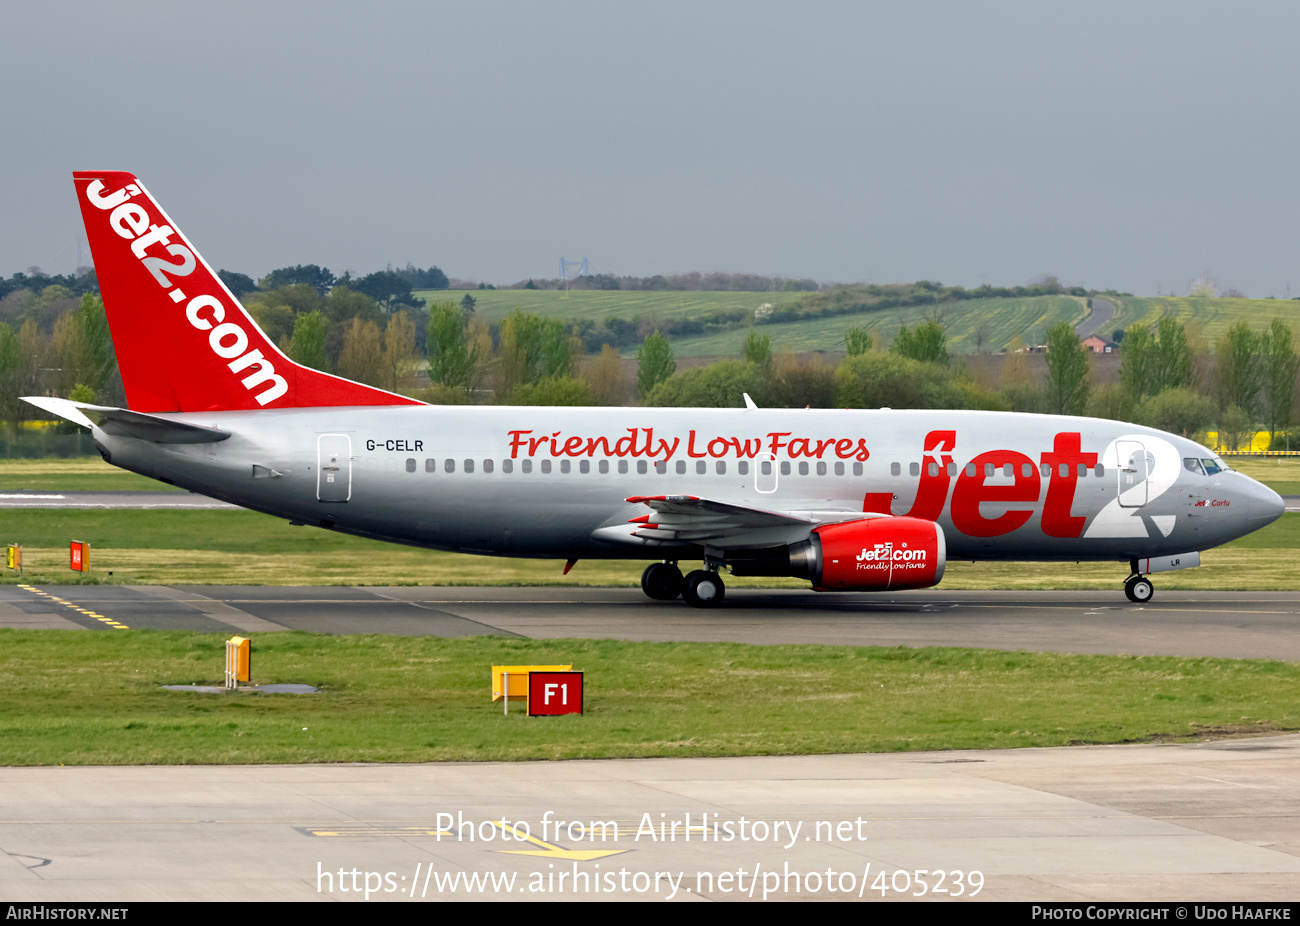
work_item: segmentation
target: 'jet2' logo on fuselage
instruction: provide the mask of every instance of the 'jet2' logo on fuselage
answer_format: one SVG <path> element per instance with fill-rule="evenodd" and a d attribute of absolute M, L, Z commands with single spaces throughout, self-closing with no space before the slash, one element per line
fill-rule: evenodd
<path fill-rule="evenodd" d="M 1042 477 L 1037 464 L 1029 456 L 1012 450 L 993 450 L 975 456 L 956 476 L 956 486 L 952 486 L 956 430 L 929 431 L 924 440 L 924 457 L 916 496 L 909 512 L 891 512 L 892 494 L 872 493 L 865 498 L 864 510 L 903 515 L 933 521 L 939 520 L 951 493 L 949 512 L 953 526 L 963 534 L 975 537 L 993 537 L 1007 534 L 1028 523 L 1042 494 Z M 1039 462 L 1051 470 L 1041 516 L 1041 531 L 1049 537 L 1074 538 L 1080 537 L 1087 517 L 1070 514 L 1079 480 L 1079 466 L 1095 467 L 1099 455 L 1081 451 L 1081 432 L 1063 432 L 1055 435 L 1053 450 L 1041 453 Z M 1009 507 L 998 517 L 985 518 L 979 507 L 985 502 L 1023 503 L 1024 507 Z M 995 472 L 1010 473 L 1010 482 L 986 484 L 985 473 L 989 464 Z"/>

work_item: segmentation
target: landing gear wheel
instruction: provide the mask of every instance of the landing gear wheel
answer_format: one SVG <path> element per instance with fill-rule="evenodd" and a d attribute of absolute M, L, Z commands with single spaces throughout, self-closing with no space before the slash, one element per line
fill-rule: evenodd
<path fill-rule="evenodd" d="M 1138 603 L 1145 603 L 1151 600 L 1154 594 L 1154 586 L 1146 576 L 1134 575 L 1125 582 L 1124 591 L 1129 600 Z"/>
<path fill-rule="evenodd" d="M 693 607 L 704 608 L 718 606 L 722 601 L 725 594 L 725 586 L 717 572 L 699 570 L 688 573 L 682 588 L 682 598 Z"/>
<path fill-rule="evenodd" d="M 681 593 L 683 581 L 681 572 L 675 564 L 661 562 L 654 563 L 647 567 L 643 573 L 641 581 L 643 592 L 650 598 L 654 600 L 667 601 L 676 599 Z"/>

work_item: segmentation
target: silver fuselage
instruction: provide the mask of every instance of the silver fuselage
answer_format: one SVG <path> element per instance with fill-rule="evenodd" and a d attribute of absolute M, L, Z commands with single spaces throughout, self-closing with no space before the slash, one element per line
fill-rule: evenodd
<path fill-rule="evenodd" d="M 627 526 L 647 509 L 626 499 L 637 496 L 689 495 L 770 512 L 796 512 L 816 523 L 867 510 L 926 517 L 942 525 L 951 559 L 1124 560 L 1206 550 L 1272 522 L 1284 509 L 1277 493 L 1237 472 L 1199 473 L 1187 461 L 1216 459 L 1203 445 L 1163 432 L 1110 420 L 973 411 L 602 408 L 409 406 L 190 413 L 160 416 L 230 431 L 230 438 L 210 443 L 159 443 L 93 431 L 112 464 L 294 522 L 421 547 L 509 556 L 565 558 L 669 558 L 692 553 L 693 545 L 646 541 Z M 732 536 L 714 544 L 720 550 L 773 546 L 807 539 L 808 523 Z"/>

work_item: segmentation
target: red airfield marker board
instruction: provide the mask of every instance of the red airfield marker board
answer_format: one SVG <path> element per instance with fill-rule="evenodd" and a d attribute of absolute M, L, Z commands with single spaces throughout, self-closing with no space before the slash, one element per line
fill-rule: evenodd
<path fill-rule="evenodd" d="M 529 716 L 546 716 L 576 713 L 583 714 L 583 672 L 529 672 L 529 687 L 528 710 Z"/>

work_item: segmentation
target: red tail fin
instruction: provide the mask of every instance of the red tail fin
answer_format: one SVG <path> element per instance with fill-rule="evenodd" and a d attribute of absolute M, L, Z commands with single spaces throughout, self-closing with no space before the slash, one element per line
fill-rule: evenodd
<path fill-rule="evenodd" d="M 415 400 L 304 367 L 286 358 L 261 330 L 134 175 L 122 171 L 74 172 L 75 183 L 130 409 L 146 412 L 197 411 L 329 406 L 361 406 L 421 404 Z"/>

